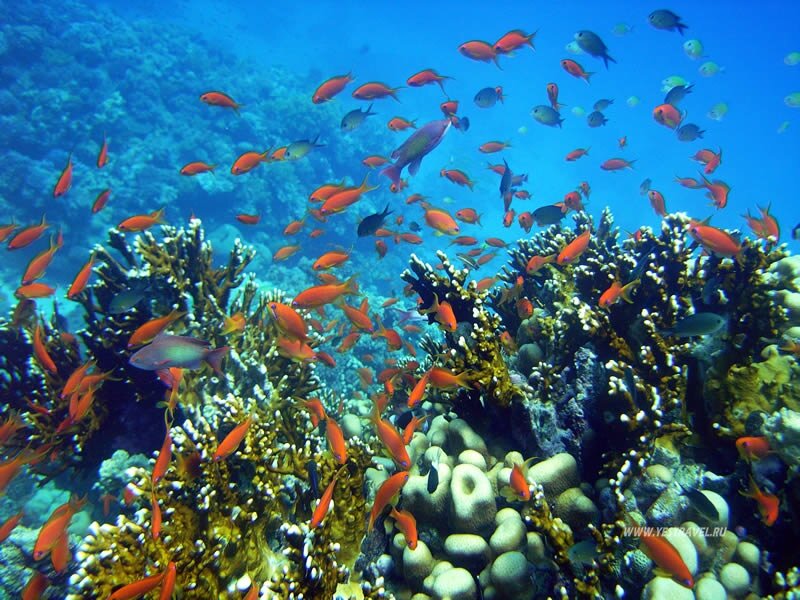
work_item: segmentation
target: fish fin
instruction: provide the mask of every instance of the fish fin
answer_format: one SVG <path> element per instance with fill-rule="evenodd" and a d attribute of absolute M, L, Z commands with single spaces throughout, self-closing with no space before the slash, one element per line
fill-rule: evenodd
<path fill-rule="evenodd" d="M 380 175 L 385 175 L 395 184 L 399 183 L 401 174 L 401 170 L 395 164 L 391 164 L 386 167 L 380 171 Z"/>
<path fill-rule="evenodd" d="M 223 346 L 210 351 L 205 357 L 204 359 L 218 375 L 222 376 L 221 364 L 223 359 L 230 349 L 228 346 Z"/>
<path fill-rule="evenodd" d="M 409 174 L 413 176 L 417 174 L 421 165 L 422 157 L 418 157 L 409 164 L 408 169 Z"/>

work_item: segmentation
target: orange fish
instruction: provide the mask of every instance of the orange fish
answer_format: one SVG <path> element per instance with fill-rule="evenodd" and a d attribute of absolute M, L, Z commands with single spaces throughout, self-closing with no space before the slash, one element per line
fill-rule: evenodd
<path fill-rule="evenodd" d="M 459 210 L 455 214 L 455 218 L 463 222 L 471 224 L 481 224 L 481 216 L 475 209 L 471 208 L 464 208 Z"/>
<path fill-rule="evenodd" d="M 35 543 L 32 556 L 36 561 L 40 560 L 50 553 L 62 537 L 67 538 L 67 529 L 72 518 L 86 503 L 86 498 L 79 499 L 72 496 L 68 502 L 56 508 L 41 528 Z"/>
<path fill-rule="evenodd" d="M 298 219 L 300 220 L 295 220 L 286 225 L 283 231 L 283 235 L 287 236 L 297 234 L 302 228 L 305 222 L 305 219 Z"/>
<path fill-rule="evenodd" d="M 22 519 L 24 515 L 23 510 L 18 513 L 8 518 L 0 527 L 0 543 L 6 540 Z"/>
<path fill-rule="evenodd" d="M 388 121 L 387 126 L 390 130 L 397 132 L 406 130 L 410 128 L 416 128 L 416 121 L 410 121 L 399 116 L 395 116 Z"/>
<path fill-rule="evenodd" d="M 337 422 L 329 416 L 326 419 L 326 435 L 330 449 L 335 460 L 340 464 L 345 464 L 347 460 L 347 452 L 343 433 Z"/>
<path fill-rule="evenodd" d="M 660 124 L 674 130 L 679 126 L 684 117 L 684 116 L 674 105 L 665 103 L 658 106 L 654 109 L 653 114 L 654 119 Z"/>
<path fill-rule="evenodd" d="M 73 164 L 71 158 L 71 152 L 70 154 L 67 163 L 60 175 L 54 187 L 53 193 L 53 197 L 57 198 L 66 194 L 69 190 L 72 184 L 73 174 Z"/>
<path fill-rule="evenodd" d="M 342 300 L 337 301 L 337 306 L 342 309 L 350 323 L 357 329 L 369 332 L 374 332 L 374 325 L 368 314 L 369 307 L 368 304 L 368 299 L 365 298 L 362 303 L 359 309 L 348 305 Z"/>
<path fill-rule="evenodd" d="M 53 295 L 55 291 L 55 288 L 40 282 L 36 282 L 21 286 L 15 290 L 15 296 L 20 299 L 46 298 Z"/>
<path fill-rule="evenodd" d="M 72 299 L 83 292 L 87 285 L 92 272 L 94 257 L 92 255 L 84 266 L 78 272 L 70 286 L 67 293 L 67 298 Z"/>
<path fill-rule="evenodd" d="M 41 366 L 48 371 L 54 374 L 57 374 L 57 367 L 47 351 L 45 345 L 42 340 L 42 331 L 41 326 L 37 324 L 34 330 L 33 337 L 33 349 L 34 355 Z"/>
<path fill-rule="evenodd" d="M 757 502 L 760 515 L 763 523 L 768 526 L 772 526 L 778 518 L 780 509 L 780 499 L 776 496 L 770 493 L 766 493 L 759 489 L 751 474 L 749 481 L 749 488 L 747 492 L 739 491 L 741 495 L 754 499 Z"/>
<path fill-rule="evenodd" d="M 510 142 L 491 141 L 483 144 L 479 147 L 479 151 L 483 153 L 495 153 L 503 150 L 508 147 L 512 147 L 511 146 Z"/>
<path fill-rule="evenodd" d="M 423 243 L 424 240 L 418 235 L 411 233 L 404 233 L 400 235 L 400 239 L 404 242 L 417 245 Z"/>
<path fill-rule="evenodd" d="M 280 248 L 274 253 L 272 258 L 274 262 L 279 262 L 285 260 L 289 258 L 300 250 L 302 246 L 298 245 L 287 245 Z"/>
<path fill-rule="evenodd" d="M 397 90 L 402 89 L 402 87 L 392 88 L 385 84 L 380 82 L 369 82 L 362 85 L 352 92 L 352 97 L 361 100 L 371 100 L 384 98 L 390 96 L 397 101 L 399 101 L 396 96 Z"/>
<path fill-rule="evenodd" d="M 338 75 L 330 78 L 318 86 L 312 97 L 312 101 L 315 105 L 330 101 L 346 87 L 348 83 L 352 82 L 354 78 L 350 72 L 344 75 Z"/>
<path fill-rule="evenodd" d="M 601 308 L 608 309 L 621 298 L 631 304 L 630 294 L 639 286 L 640 281 L 637 279 L 623 286 L 622 284 L 615 280 L 611 285 L 600 297 L 598 303 Z"/>
<path fill-rule="evenodd" d="M 463 43 L 458 47 L 458 51 L 464 56 L 473 60 L 485 62 L 494 61 L 497 67 L 501 68 L 499 64 L 497 52 L 492 45 L 484 41 L 478 40 L 474 40 Z"/>
<path fill-rule="evenodd" d="M 403 440 L 404 444 L 408 445 L 411 441 L 414 433 L 421 424 L 427 419 L 427 415 L 422 417 L 422 419 L 418 419 L 417 417 L 412 415 L 412 416 L 409 422 L 406 426 L 403 431 Z"/>
<path fill-rule="evenodd" d="M 172 451 L 172 440 L 169 428 L 167 428 L 166 434 L 152 471 L 151 480 L 154 486 L 164 477 L 171 461 Z"/>
<path fill-rule="evenodd" d="M 103 142 L 100 149 L 96 160 L 96 164 L 97 168 L 103 168 L 108 162 L 108 143 L 105 131 L 103 137 Z"/>
<path fill-rule="evenodd" d="M 359 201 L 362 195 L 374 190 L 379 186 L 369 186 L 368 181 L 368 174 L 366 174 L 360 186 L 354 187 L 346 187 L 336 192 L 326 199 L 320 208 L 321 214 L 326 215 L 334 214 L 342 211 L 354 203 Z"/>
<path fill-rule="evenodd" d="M 377 435 L 388 451 L 392 458 L 399 467 L 403 469 L 409 469 L 411 462 L 405 446 L 403 438 L 393 425 L 387 421 L 382 420 L 377 405 L 375 405 L 370 419 L 375 427 Z"/>
<path fill-rule="evenodd" d="M 10 239 L 8 246 L 8 250 L 14 250 L 26 247 L 27 246 L 39 238 L 49 226 L 43 214 L 40 224 L 27 227 L 20 230 Z"/>
<path fill-rule="evenodd" d="M 376 493 L 374 502 L 370 513 L 370 517 L 368 527 L 368 531 L 372 530 L 376 518 L 382 513 L 385 508 L 402 489 L 407 482 L 409 477 L 409 471 L 400 471 L 390 477 L 381 484 Z"/>
<path fill-rule="evenodd" d="M 736 440 L 735 444 L 741 458 L 748 461 L 763 459 L 771 452 L 769 443 L 766 437 L 760 437 L 741 437 Z"/>
<path fill-rule="evenodd" d="M 128 341 L 128 348 L 146 344 L 153 340 L 157 335 L 187 313 L 173 309 L 168 315 L 152 319 L 143 324 L 136 329 L 130 337 Z"/>
<path fill-rule="evenodd" d="M 438 367 L 432 367 L 427 373 L 429 377 L 428 381 L 432 387 L 439 389 L 471 388 L 472 385 L 467 372 L 456 374 L 446 369 Z"/>
<path fill-rule="evenodd" d="M 259 223 L 262 217 L 258 214 L 251 214 L 241 213 L 236 215 L 235 216 L 236 220 L 246 225 L 255 225 Z"/>
<path fill-rule="evenodd" d="M 496 53 L 501 54 L 510 54 L 515 50 L 525 45 L 529 46 L 535 51 L 533 39 L 539 31 L 528 34 L 519 29 L 515 29 L 508 32 L 498 39 L 493 46 Z"/>
<path fill-rule="evenodd" d="M 303 404 L 310 414 L 313 427 L 318 427 L 319 423 L 328 419 L 324 406 L 320 400 L 316 398 L 313 398 L 303 401 Z"/>
<path fill-rule="evenodd" d="M 234 175 L 241 175 L 251 171 L 263 162 L 268 162 L 270 150 L 268 150 L 262 153 L 254 151 L 249 151 L 242 154 L 236 159 L 231 168 L 230 172 Z"/>
<path fill-rule="evenodd" d="M 216 165 L 211 165 L 201 161 L 194 161 L 183 166 L 180 170 L 180 174 L 186 176 L 196 176 L 196 175 L 214 171 Z"/>
<path fill-rule="evenodd" d="M 44 592 L 49 587 L 50 583 L 49 579 L 39 571 L 34 571 L 34 572 L 22 592 L 21 600 L 39 600 Z"/>
<path fill-rule="evenodd" d="M 467 186 L 472 191 L 475 182 L 469 179 L 468 175 L 463 171 L 456 169 L 441 169 L 440 174 L 441 177 L 445 177 L 449 180 L 461 186 Z"/>
<path fill-rule="evenodd" d="M 288 149 L 288 146 L 282 146 L 273 150 L 269 158 L 270 161 L 280 161 L 285 160 L 285 155 Z"/>
<path fill-rule="evenodd" d="M 40 278 L 44 275 L 52 260 L 55 254 L 63 245 L 63 237 L 60 231 L 58 235 L 55 239 L 51 238 L 50 245 L 48 249 L 41 252 L 31 259 L 22 277 L 22 284 L 25 285 L 31 283 L 35 280 Z"/>
<path fill-rule="evenodd" d="M 627 146 L 627 136 L 624 136 L 618 139 L 618 146 L 621 150 Z"/>
<path fill-rule="evenodd" d="M 342 353 L 347 351 L 351 349 L 360 338 L 361 334 L 358 332 L 352 332 L 343 338 L 340 345 L 336 350 L 337 352 Z"/>
<path fill-rule="evenodd" d="M 374 333 L 373 337 L 379 336 L 384 337 L 387 343 L 387 348 L 392 351 L 396 351 L 402 348 L 403 345 L 402 340 L 397 332 L 391 328 L 385 328 L 381 323 L 378 332 Z"/>
<path fill-rule="evenodd" d="M 200 97 L 201 101 L 211 106 L 215 106 L 232 109 L 238 116 L 239 112 L 239 108 L 245 106 L 234 101 L 232 97 L 222 92 L 214 91 L 204 93 Z"/>
<path fill-rule="evenodd" d="M 312 361 L 316 359 L 316 355 L 314 351 L 309 345 L 298 339 L 289 339 L 280 337 L 276 342 L 278 354 L 286 358 L 297 361 L 306 362 Z"/>
<path fill-rule="evenodd" d="M 742 248 L 741 244 L 725 231 L 716 228 L 699 222 L 692 222 L 688 229 L 690 235 L 709 252 L 725 257 L 732 257 L 738 254 Z"/>
<path fill-rule="evenodd" d="M 326 183 L 320 186 L 311 193 L 309 197 L 309 202 L 323 202 L 331 196 L 345 188 L 344 180 L 340 183 Z"/>
<path fill-rule="evenodd" d="M 526 265 L 526 272 L 528 275 L 532 275 L 536 273 L 546 265 L 554 262 L 556 258 L 556 255 L 552 254 L 553 255 L 543 256 L 536 255 L 532 256 Z"/>
<path fill-rule="evenodd" d="M 329 510 L 335 487 L 340 471 L 337 471 L 321 496 L 318 504 L 314 510 L 311 520 L 309 524 L 309 529 L 314 529 L 322 523 Z"/>
<path fill-rule="evenodd" d="M 408 546 L 411 550 L 415 550 L 418 542 L 418 535 L 416 522 L 414 517 L 410 512 L 392 507 L 390 515 L 395 521 L 395 523 L 405 538 Z"/>
<path fill-rule="evenodd" d="M 439 85 L 443 92 L 443 93 L 447 94 L 443 86 L 443 80 L 453 78 L 451 77 L 438 74 L 434 69 L 425 69 L 407 78 L 407 85 L 414 87 L 420 87 L 426 85 L 435 83 Z"/>
<path fill-rule="evenodd" d="M 603 162 L 600 166 L 601 169 L 608 171 L 615 171 L 625 169 L 629 169 L 633 170 L 633 165 L 636 161 L 629 161 L 623 158 L 612 158 Z"/>
<path fill-rule="evenodd" d="M 224 325 L 220 335 L 228 335 L 234 333 L 240 333 L 245 330 L 246 322 L 246 316 L 241 312 L 237 312 L 230 316 L 226 316 L 224 319 Z"/>
<path fill-rule="evenodd" d="M 530 487 L 527 481 L 524 465 L 515 464 L 512 469 L 509 480 L 510 486 L 519 500 L 526 502 L 531 499 Z"/>
<path fill-rule="evenodd" d="M 657 215 L 661 217 L 666 217 L 667 211 L 665 203 L 665 199 L 662 193 L 656 190 L 650 189 L 647 193 L 651 206 L 654 210 Z"/>
<path fill-rule="evenodd" d="M 8 224 L 4 224 L 0 225 L 0 243 L 5 241 L 13 232 L 19 226 L 13 221 L 12 217 L 12 222 Z"/>
<path fill-rule="evenodd" d="M 694 585 L 694 581 L 692 575 L 680 554 L 670 542 L 663 536 L 647 533 L 647 528 L 642 528 L 642 533 L 640 539 L 646 553 L 658 567 L 670 573 L 677 582 L 686 587 L 691 589 Z"/>
<path fill-rule="evenodd" d="M 580 234 L 563 249 L 559 254 L 556 260 L 557 264 L 562 265 L 569 264 L 577 260 L 588 247 L 591 237 L 591 231 L 587 230 Z"/>
<path fill-rule="evenodd" d="M 584 156 L 588 156 L 589 150 L 590 148 L 578 148 L 573 150 L 566 155 L 565 160 L 568 161 L 575 161 Z"/>
<path fill-rule="evenodd" d="M 590 78 L 595 72 L 586 72 L 580 64 L 571 59 L 564 59 L 559 62 L 566 72 L 574 77 L 583 79 L 588 85 L 590 82 Z"/>
<path fill-rule="evenodd" d="M 299 293 L 292 302 L 292 306 L 296 308 L 316 308 L 332 302 L 338 298 L 345 295 L 354 295 L 358 294 L 358 286 L 354 276 L 344 282 L 336 284 L 328 284 L 313 286 Z"/>
<path fill-rule="evenodd" d="M 151 534 L 152 538 L 156 540 L 159 538 L 162 525 L 162 513 L 155 494 L 155 489 L 151 493 Z"/>
<path fill-rule="evenodd" d="M 163 217 L 165 209 L 164 207 L 148 215 L 136 215 L 121 222 L 117 227 L 120 231 L 127 232 L 138 232 L 143 231 L 157 224 L 161 224 L 165 223 Z"/>
<path fill-rule="evenodd" d="M 275 321 L 279 329 L 285 334 L 293 338 L 303 341 L 307 341 L 307 325 L 302 316 L 289 306 L 278 302 L 271 302 L 269 306 L 271 316 Z"/>
<path fill-rule="evenodd" d="M 386 157 L 378 155 L 371 155 L 366 157 L 362 160 L 362 164 L 372 169 L 387 164 L 390 160 Z"/>
<path fill-rule="evenodd" d="M 113 592 L 106 600 L 135 600 L 156 589 L 162 585 L 165 573 L 159 573 L 159 574 L 147 577 L 124 586 Z"/>
<path fill-rule="evenodd" d="M 690 177 L 680 177 L 676 176 L 675 181 L 680 184 L 680 185 L 689 189 L 698 189 L 704 187 L 702 182 Z"/>
<path fill-rule="evenodd" d="M 252 423 L 252 418 L 248 416 L 245 420 L 233 428 L 219 444 L 213 455 L 212 460 L 216 462 L 223 460 L 235 452 L 245 438 Z"/>
<path fill-rule="evenodd" d="M 433 208 L 427 208 L 424 214 L 424 218 L 427 224 L 438 232 L 448 235 L 455 235 L 459 233 L 460 229 L 457 223 L 447 211 Z"/>
<path fill-rule="evenodd" d="M 110 197 L 111 189 L 103 189 L 97 196 L 92 206 L 91 211 L 94 215 L 105 207 Z"/>
<path fill-rule="evenodd" d="M 420 315 L 421 314 L 435 313 L 435 319 L 442 327 L 442 329 L 451 333 L 455 332 L 457 325 L 457 321 L 450 303 L 446 301 L 439 303 L 438 296 L 435 292 L 432 304 L 427 309 L 419 310 Z"/>
<path fill-rule="evenodd" d="M 162 588 L 159 596 L 159 600 L 172 600 L 177 576 L 177 568 L 174 562 L 170 561 L 167 566 L 163 575 L 162 585 L 161 583 Z"/>
<path fill-rule="evenodd" d="M 728 197 L 731 188 L 728 184 L 720 180 L 709 181 L 705 176 L 701 175 L 702 181 L 704 186 L 708 191 L 706 195 L 708 198 L 712 200 L 712 205 L 719 209 L 724 208 L 728 202 Z"/>
<path fill-rule="evenodd" d="M 312 269 L 316 271 L 323 270 L 327 270 L 339 266 L 345 262 L 350 258 L 350 253 L 348 252 L 336 250 L 338 251 L 333 251 L 327 252 L 319 257 L 312 265 Z"/>

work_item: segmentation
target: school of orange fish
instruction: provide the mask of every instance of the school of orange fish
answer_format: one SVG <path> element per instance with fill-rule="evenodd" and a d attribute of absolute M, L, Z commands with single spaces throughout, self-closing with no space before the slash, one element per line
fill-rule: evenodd
<path fill-rule="evenodd" d="M 327 272 L 348 262 L 350 252 L 338 249 L 321 254 L 312 265 L 321 282 L 297 294 L 290 305 L 274 302 L 268 308 L 282 336 L 276 342 L 280 355 L 302 361 L 316 360 L 335 367 L 334 357 L 310 345 L 310 328 L 322 335 L 338 328 L 339 352 L 349 351 L 363 334 L 384 337 L 389 351 L 416 350 L 397 330 L 385 327 L 379 315 L 371 314 L 366 298 L 358 307 L 345 303 L 344 297 L 359 294 L 355 277 L 342 281 Z M 427 389 L 451 390 L 470 387 L 469 373 L 456 373 L 434 366 L 417 379 L 412 374 L 419 365 L 413 361 L 400 368 L 393 363 L 376 377 L 385 392 L 373 396 L 375 403 L 371 418 L 376 434 L 400 470 L 379 486 L 369 517 L 369 529 L 386 508 L 413 550 L 417 543 L 416 523 L 412 514 L 391 505 L 408 479 L 411 464 L 406 445 L 425 419 L 414 416 L 402 432 L 381 415 L 397 384 L 407 388 L 407 407 L 413 409 L 424 399 Z M 467 255 L 478 267 L 493 259 L 505 240 L 462 235 L 459 223 L 481 227 L 481 216 L 475 207 L 462 207 L 452 213 L 429 203 L 421 193 L 412 193 L 404 202 L 421 206 L 426 225 L 458 246 L 471 247 Z M 562 202 L 517 214 L 510 204 L 531 198 L 519 185 L 526 179 L 521 176 L 515 185 L 500 190 L 505 209 L 503 225 L 510 228 L 515 219 L 527 234 L 533 225 L 556 223 L 568 212 L 582 210 L 591 190 L 587 181 L 565 194 Z M 369 172 L 359 185 L 346 185 L 346 180 L 322 183 L 309 193 L 307 215 L 319 223 L 308 235 L 311 239 L 323 235 L 326 220 L 349 209 L 378 186 L 369 184 Z M 50 556 L 55 571 L 64 571 L 70 558 L 66 528 L 87 500 L 74 498 L 54 511 L 42 527 L 33 550 L 35 560 Z M 96 392 L 111 373 L 98 373 L 90 360 L 70 374 L 61 394 L 70 399 L 69 414 L 58 431 L 65 433 L 86 415 Z M 49 298 L 56 289 L 42 281 L 54 257 L 65 243 L 60 230 L 47 247 L 30 259 L 15 295 L 21 300 Z M 686 188 L 704 190 L 716 209 L 726 208 L 731 187 L 722 180 L 708 179 L 722 164 L 722 150 L 700 149 L 692 158 L 704 167 L 699 179 L 679 176 L 676 181 Z M 318 146 L 317 140 L 300 140 L 275 149 L 247 151 L 234 160 L 229 173 L 238 177 L 272 162 L 302 159 Z M 493 44 L 477 40 L 464 43 L 457 50 L 468 59 L 498 64 L 501 58 L 527 46 L 533 49 L 535 34 L 512 29 Z M 741 242 L 727 232 L 698 220 L 692 221 L 686 233 L 708 253 L 734 258 L 741 249 Z M 683 585 L 693 587 L 691 575 L 676 550 L 662 536 L 642 535 L 642 545 L 657 563 Z M 108 600 L 132 599 L 159 588 L 162 600 L 172 596 L 176 575 L 173 562 L 163 572 L 127 585 L 113 593 Z M 330 449 L 339 465 L 347 461 L 347 446 L 341 429 L 317 398 L 304 402 L 314 426 L 324 425 Z M 192 368 L 168 347 L 159 356 L 159 375 L 168 387 L 166 407 L 168 422 L 177 404 L 183 368 Z M 14 222 L 0 226 L 0 238 L 11 252 L 30 248 L 51 226 L 43 215 L 39 223 L 22 226 Z M 556 255 L 531 258 L 526 270 L 531 275 L 547 264 L 564 265 L 577 261 L 590 242 L 592 231 L 585 231 Z M 176 311 L 141 325 L 129 339 L 128 349 L 147 347 L 184 314 Z M 48 451 L 24 451 L 0 463 L 0 493 L 23 467 L 41 461 Z M 373 234 L 379 259 L 390 250 L 386 242 L 420 244 L 424 239 L 413 231 L 392 230 L 381 222 Z M 779 225 L 766 207 L 757 218 L 748 213 L 743 217 L 755 236 L 774 243 L 780 236 Z M 743 493 L 755 499 L 764 523 L 771 526 L 779 517 L 779 498 L 759 490 L 751 478 L 751 488 Z M 150 213 L 128 216 L 116 226 L 123 233 L 141 232 L 166 221 L 164 207 Z M 355 80 L 352 73 L 327 78 L 310 98 L 313 104 L 329 102 Z M 458 324 L 448 301 L 435 297 L 432 306 L 418 307 L 421 314 L 431 314 L 443 331 L 454 333 Z M 251 422 L 248 417 L 220 441 L 212 460 L 222 461 L 235 452 L 248 433 Z M 352 98 L 369 101 L 396 96 L 401 88 L 370 81 L 353 90 Z M 310 520 L 311 529 L 323 524 L 342 470 L 338 470 L 322 494 Z M 686 117 L 676 105 L 665 103 L 653 108 L 654 121 L 675 131 Z M 90 255 L 66 290 L 67 299 L 76 299 L 84 292 L 92 276 L 94 257 Z M 761 459 L 771 451 L 764 438 L 740 438 L 735 445 L 746 460 Z M 40 367 L 53 373 L 58 369 L 47 350 L 39 324 L 32 333 L 33 353 Z M 598 306 L 608 309 L 621 298 L 626 300 L 636 283 L 615 282 L 598 299 Z M 66 200 L 73 187 L 73 163 L 70 155 L 52 190 L 52 198 Z M 531 500 L 524 465 L 515 465 L 509 482 L 514 496 L 520 503 Z M 153 490 L 170 465 L 172 443 L 168 429 L 152 473 Z M 407 77 L 407 87 L 438 85 L 445 94 L 443 82 L 449 78 L 430 68 Z M 239 112 L 243 105 L 221 91 L 200 94 L 200 100 L 209 106 Z M 665 195 L 644 183 L 641 190 L 659 217 L 667 215 Z M 247 316 L 237 312 L 226 319 L 223 335 L 236 335 L 247 327 Z M 440 175 L 457 185 L 472 188 L 474 180 L 461 169 L 442 169 Z M 455 126 L 468 127 L 457 115 L 459 103 L 447 97 L 439 107 L 446 118 Z M 559 85 L 550 82 L 545 90 L 556 117 L 547 125 L 560 126 Z M 180 176 L 196 176 L 215 171 L 216 165 L 195 161 L 181 167 Z M 569 74 L 590 83 L 591 73 L 573 59 L 564 59 L 560 65 Z M 28 584 L 22 598 L 38 598 L 48 583 L 38 572 Z M 5 445 L 21 426 L 13 414 L 0 427 L 0 445 Z M 327 305 L 339 307 L 347 323 L 332 320 L 325 325 L 310 313 L 317 310 L 322 319 Z M 284 261 L 301 250 L 300 243 L 284 245 L 273 253 L 273 261 Z M 611 157 L 599 166 L 606 171 L 632 168 L 632 160 Z M 418 128 L 414 122 L 395 115 L 386 125 L 393 132 Z M 154 490 L 151 535 L 158 538 L 162 516 Z M 95 166 L 102 170 L 110 160 L 108 140 L 103 136 Z M 112 190 L 102 190 L 91 205 L 92 214 L 106 209 Z M 23 516 L 21 512 L 0 525 L 0 542 L 6 539 Z M 371 170 L 391 163 L 389 158 L 377 154 L 365 157 L 362 163 Z M 489 140 L 477 149 L 483 154 L 502 152 L 509 143 Z M 307 217 L 286 224 L 283 236 L 297 236 L 306 226 Z M 260 214 L 238 214 L 235 218 L 246 226 L 258 226 L 262 220 Z M 589 155 L 589 148 L 577 148 L 566 155 L 565 161 L 577 161 Z M 499 281 L 496 276 L 479 280 L 477 289 L 488 289 Z M 365 387 L 374 383 L 371 369 L 358 372 Z M 411 185 L 405 178 L 391 184 L 391 191 L 397 193 Z M 199 357 L 218 370 L 223 348 L 214 361 L 207 354 Z M 502 177 L 509 169 L 507 163 L 488 166 Z M 409 324 L 403 329 L 409 334 L 420 332 L 419 326 Z M 522 299 L 521 311 L 533 310 L 528 299 Z M 495 87 L 496 100 L 503 101 L 503 89 Z M 392 297 L 381 306 L 384 310 L 399 300 Z M 604 49 L 593 56 L 612 60 Z M 255 583 L 246 598 L 259 596 Z M 395 217 L 396 228 L 404 225 L 404 216 Z M 626 136 L 619 140 L 620 150 L 628 144 Z M 681 31 L 675 24 L 660 29 Z"/>

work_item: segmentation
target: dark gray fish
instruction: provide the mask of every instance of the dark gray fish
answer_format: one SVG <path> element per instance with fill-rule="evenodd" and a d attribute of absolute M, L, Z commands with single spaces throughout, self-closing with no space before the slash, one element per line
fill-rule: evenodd
<path fill-rule="evenodd" d="M 357 232 L 358 237 L 362 237 L 374 235 L 377 230 L 383 226 L 387 215 L 392 213 L 394 211 L 389 211 L 387 204 L 383 212 L 370 215 L 364 218 L 358 225 Z"/>
<path fill-rule="evenodd" d="M 551 106 L 543 105 L 537 105 L 532 109 L 531 114 L 536 121 L 544 125 L 553 127 L 556 126 L 561 127 L 564 120 L 560 117 L 560 113 L 552 108 Z"/>
<path fill-rule="evenodd" d="M 421 231 L 421 226 L 415 221 L 413 221 L 409 223 L 409 229 L 413 232 L 417 232 Z"/>
<path fill-rule="evenodd" d="M 137 304 L 144 298 L 148 291 L 146 286 L 135 286 L 117 293 L 111 301 L 109 305 L 109 312 L 112 314 L 120 314 L 129 310 Z"/>
<path fill-rule="evenodd" d="M 614 99 L 600 99 L 594 103 L 593 108 L 596 111 L 603 111 L 609 107 L 610 105 L 614 103 Z"/>
<path fill-rule="evenodd" d="M 463 117 L 459 118 L 454 115 L 450 117 L 454 127 L 459 130 L 463 132 L 468 131 L 470 124 L 469 117 Z"/>
<path fill-rule="evenodd" d="M 661 9 L 652 12 L 648 18 L 649 23 L 656 29 L 671 31 L 678 31 L 682 36 L 684 30 L 688 28 L 688 26 L 680 21 L 680 17 L 671 11 L 666 9 Z"/>
<path fill-rule="evenodd" d="M 503 101 L 502 88 L 498 86 L 499 87 L 486 87 L 477 92 L 474 98 L 474 101 L 477 106 L 483 108 L 490 108 L 494 106 L 498 100 Z"/>
<path fill-rule="evenodd" d="M 538 208 L 532 212 L 532 217 L 538 226 L 542 226 L 551 225 L 560 222 L 564 217 L 564 213 L 561 207 L 556 205 L 547 205 Z"/>
<path fill-rule="evenodd" d="M 643 196 L 647 194 L 647 193 L 651 188 L 651 186 L 652 182 L 650 178 L 645 178 L 647 179 L 643 180 L 639 187 L 639 193 Z"/>
<path fill-rule="evenodd" d="M 607 120 L 603 113 L 599 111 L 595 110 L 587 116 L 587 123 L 590 127 L 594 128 L 602 126 L 606 124 Z"/>
<path fill-rule="evenodd" d="M 676 130 L 676 135 L 679 141 L 688 142 L 694 141 L 703 137 L 705 130 L 701 130 L 698 125 L 691 123 L 683 125 Z"/>
<path fill-rule="evenodd" d="M 366 118 L 378 114 L 371 111 L 373 104 L 370 104 L 366 110 L 356 109 L 350 111 L 342 118 L 341 125 L 341 130 L 346 131 L 353 131 L 362 125 Z"/>
<path fill-rule="evenodd" d="M 716 299 L 718 290 L 722 280 L 718 277 L 713 277 L 708 279 L 702 288 L 701 297 L 704 304 L 709 305 L 714 303 Z"/>
<path fill-rule="evenodd" d="M 505 169 L 501 178 L 499 189 L 501 197 L 505 198 L 507 192 L 509 192 L 512 186 L 513 174 L 507 162 L 504 158 Z"/>
<path fill-rule="evenodd" d="M 299 140 L 289 144 L 284 155 L 284 160 L 297 160 L 304 157 L 315 148 L 324 147 L 324 144 L 318 144 L 319 135 L 317 135 L 314 140 Z"/>
<path fill-rule="evenodd" d="M 800 239 L 800 223 L 798 224 L 792 228 L 791 237 L 796 240 Z"/>
<path fill-rule="evenodd" d="M 574 33 L 574 38 L 582 50 L 588 54 L 594 57 L 603 59 L 606 69 L 609 61 L 616 63 L 616 60 L 611 57 L 608 53 L 608 48 L 598 35 L 591 31 L 587 30 L 582 30 Z"/>
<path fill-rule="evenodd" d="M 592 540 L 584 540 L 574 544 L 568 549 L 567 554 L 570 561 L 573 565 L 580 565 L 591 566 L 599 556 L 596 542 Z"/>
<path fill-rule="evenodd" d="M 151 343 L 145 346 L 132 355 L 129 360 L 130 364 L 143 370 L 156 371 L 176 367 L 190 369 L 197 369 L 201 367 L 203 362 L 209 364 L 217 373 L 221 374 L 221 362 L 228 351 L 229 347 L 212 348 L 209 342 L 191 337 L 171 335 L 161 333 Z"/>
<path fill-rule="evenodd" d="M 687 498 L 693 507 L 702 515 L 711 521 L 718 521 L 720 517 L 717 507 L 714 504 L 707 496 L 700 491 L 692 488 L 688 488 L 681 486 L 683 493 Z"/>
<path fill-rule="evenodd" d="M 314 498 L 319 498 L 319 478 L 317 464 L 314 460 L 310 460 L 305 464 L 308 475 L 310 488 L 311 488 Z"/>
<path fill-rule="evenodd" d="M 626 387 L 630 393 L 634 406 L 638 406 L 638 391 L 636 386 L 632 368 L 627 366 L 624 374 Z"/>
<path fill-rule="evenodd" d="M 672 87 L 665 96 L 664 100 L 664 104 L 670 104 L 676 107 L 688 94 L 692 92 L 693 84 L 688 84 L 686 85 L 680 85 Z"/>
<path fill-rule="evenodd" d="M 714 313 L 706 312 L 700 312 L 681 319 L 676 324 L 671 327 L 661 330 L 661 335 L 679 337 L 687 337 L 709 335 L 714 334 L 721 330 L 726 324 L 726 319 L 723 317 Z"/>

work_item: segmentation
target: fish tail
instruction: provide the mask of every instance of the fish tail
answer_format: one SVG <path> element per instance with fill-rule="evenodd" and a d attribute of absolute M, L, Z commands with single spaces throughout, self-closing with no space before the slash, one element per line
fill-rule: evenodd
<path fill-rule="evenodd" d="M 344 295 L 359 295 L 359 290 L 358 283 L 356 280 L 356 275 L 354 275 L 345 281 L 344 286 Z"/>
<path fill-rule="evenodd" d="M 631 294 L 637 289 L 640 284 L 640 280 L 636 279 L 623 286 L 620 292 L 620 297 L 628 303 L 632 303 Z"/>
<path fill-rule="evenodd" d="M 395 184 L 399 183 L 401 174 L 401 172 L 395 164 L 390 164 L 380 171 L 380 175 L 385 175 Z"/>
<path fill-rule="evenodd" d="M 230 349 L 227 345 L 222 347 L 217 348 L 209 352 L 204 359 L 219 376 L 223 375 L 221 368 L 221 364 L 223 359 Z"/>
<path fill-rule="evenodd" d="M 595 74 L 595 72 L 584 72 L 584 76 L 583 79 L 587 82 L 585 83 L 590 84 L 590 80 L 591 76 Z"/>

